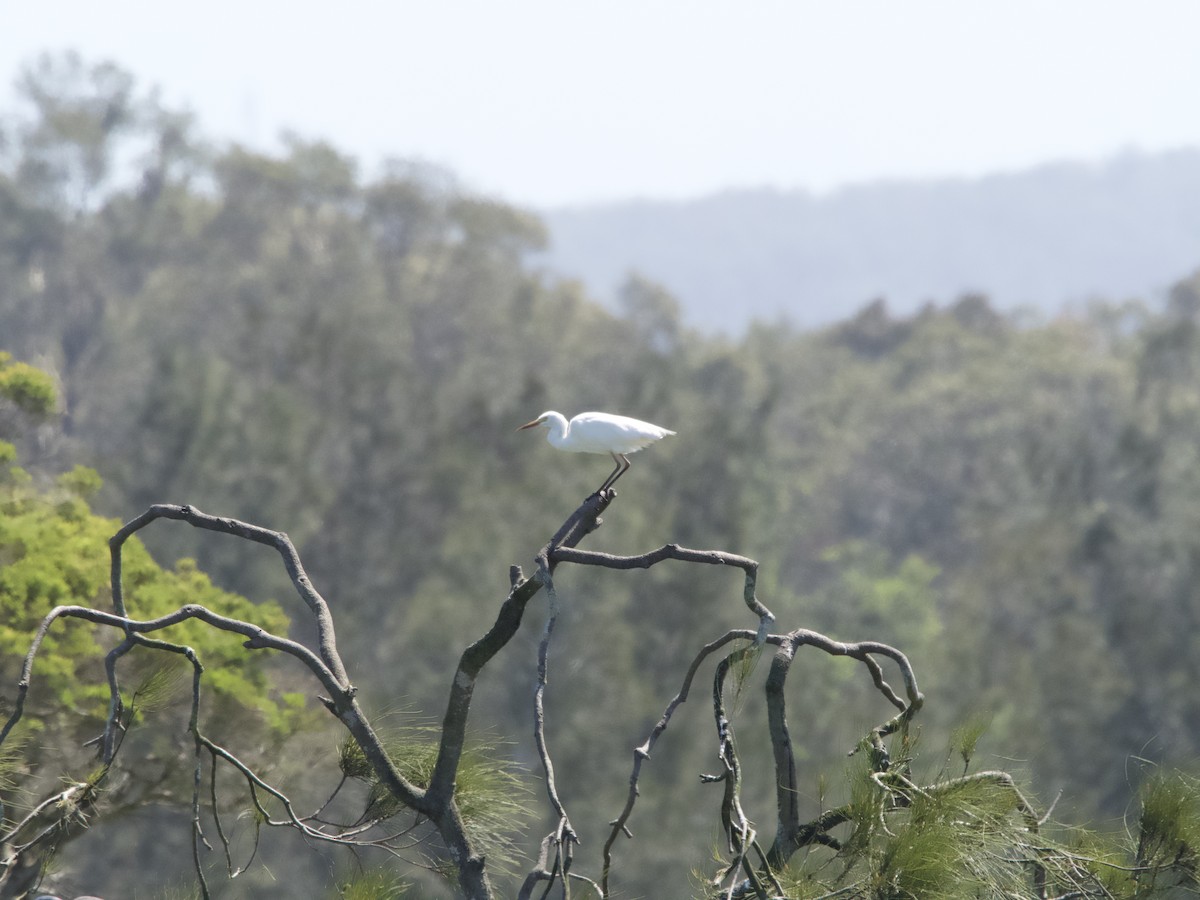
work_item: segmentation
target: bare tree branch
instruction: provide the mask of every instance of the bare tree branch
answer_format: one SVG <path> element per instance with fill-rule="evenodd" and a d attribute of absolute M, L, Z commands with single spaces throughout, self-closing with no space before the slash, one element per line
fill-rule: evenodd
<path fill-rule="evenodd" d="M 287 572 L 298 594 L 311 611 L 316 623 L 321 660 L 337 683 L 349 689 L 349 681 L 337 650 L 332 616 L 325 600 L 313 587 L 294 546 L 286 534 L 236 520 L 208 515 L 189 505 L 156 504 L 126 524 L 114 534 L 109 543 L 112 562 L 111 578 L 114 607 L 119 615 L 125 616 L 125 608 L 121 574 L 122 565 L 121 550 L 126 540 L 138 531 L 160 518 L 180 520 L 199 528 L 235 536 L 271 547 L 280 554 Z"/>
<path fill-rule="evenodd" d="M 363 711 L 339 653 L 330 608 L 311 583 L 287 535 L 234 520 L 207 515 L 190 506 L 156 505 L 125 525 L 110 539 L 113 612 L 78 606 L 56 606 L 40 623 L 23 662 L 14 705 L 0 733 L 2 745 L 22 718 L 37 659 L 48 633 L 60 620 L 77 619 L 117 631 L 122 638 L 104 657 L 109 703 L 103 734 L 94 740 L 103 765 L 96 778 L 54 792 L 18 820 L 0 825 L 0 898 L 28 879 L 34 851 L 48 848 L 84 821 L 137 716 L 137 690 L 127 708 L 119 678 L 122 662 L 136 646 L 185 658 L 193 670 L 189 728 L 193 750 L 191 816 L 193 860 L 201 896 L 210 897 L 204 853 L 214 849 L 205 833 L 206 808 L 230 879 L 239 877 L 256 857 L 260 826 L 291 829 L 307 840 L 353 849 L 373 848 L 395 856 L 436 836 L 456 870 L 458 887 L 469 900 L 490 900 L 495 896 L 484 858 L 466 825 L 456 794 L 474 690 L 484 667 L 518 634 L 528 602 L 545 587 L 549 607 L 538 649 L 532 737 L 544 770 L 547 798 L 558 820 L 521 885 L 520 900 L 558 890 L 569 900 L 572 882 L 585 884 L 602 897 L 609 896 L 616 869 L 614 848 L 620 835 L 633 839 L 630 823 L 640 794 L 644 766 L 690 691 L 701 666 L 717 655 L 712 684 L 712 710 L 720 768 L 700 781 L 721 785 L 719 817 L 727 856 L 710 882 L 714 897 L 775 899 L 785 896 L 782 873 L 796 851 L 812 845 L 852 853 L 859 831 L 843 841 L 830 832 L 850 822 L 862 823 L 862 811 L 848 805 L 822 811 L 814 820 L 802 822 L 795 748 L 787 719 L 787 680 L 800 647 L 859 660 L 894 714 L 868 732 L 851 753 L 865 750 L 873 799 L 866 825 L 882 837 L 899 812 L 973 784 L 991 784 L 1011 793 L 1009 815 L 1024 822 L 1002 863 L 1028 865 L 1034 897 L 1047 897 L 1049 864 L 1066 858 L 1035 839 L 1043 822 L 1007 772 L 989 771 L 919 786 L 913 779 L 906 753 L 892 760 L 889 738 L 896 735 L 907 748 L 907 726 L 925 703 L 913 667 L 904 652 L 877 641 L 841 642 L 809 629 L 771 634 L 775 616 L 756 596 L 758 562 L 736 554 L 667 544 L 642 555 L 622 556 L 578 549 L 577 544 L 597 528 L 614 492 L 590 495 L 536 555 L 537 571 L 529 578 L 513 565 L 509 591 L 487 631 L 463 650 L 452 678 L 428 785 L 404 776 Z M 549 684 L 549 656 L 560 608 L 552 574 L 560 562 L 624 570 L 645 569 L 666 561 L 739 568 L 744 574 L 743 600 L 757 620 L 755 629 L 732 629 L 702 647 L 689 664 L 678 691 L 644 741 L 634 749 L 627 795 L 603 845 L 598 882 L 573 872 L 577 836 L 560 796 L 546 733 L 545 695 Z M 200 722 L 204 664 L 192 648 L 163 639 L 172 627 L 189 620 L 243 636 L 245 649 L 276 651 L 298 660 L 321 685 L 323 704 L 351 735 L 344 746 L 358 749 L 326 801 L 305 816 L 284 790 L 206 734 Z M 129 537 L 162 518 L 269 546 L 278 552 L 297 592 L 316 624 L 316 648 L 191 602 L 156 618 L 140 619 L 129 614 L 122 584 L 122 554 Z M 764 687 L 775 780 L 776 834 L 765 850 L 742 798 L 742 764 L 727 691 L 739 691 L 766 644 L 776 647 Z M 235 864 L 235 837 L 223 825 L 220 772 L 247 797 L 255 816 L 254 844 L 244 864 Z M 348 781 L 366 781 L 372 788 L 361 815 L 343 816 L 333 804 Z M 1077 862 L 1064 863 L 1080 872 L 1065 881 L 1084 887 L 1060 896 L 1095 896 Z M 857 892 L 862 883 L 836 887 L 828 897 Z M 885 677 L 885 667 L 900 674 L 896 689 Z"/>
<path fill-rule="evenodd" d="M 693 680 L 701 664 L 713 653 L 733 640 L 742 639 L 753 640 L 756 633 L 748 631 L 731 631 L 707 645 L 696 655 L 688 669 L 679 692 L 671 701 L 645 741 L 633 751 L 633 766 L 629 781 L 629 789 L 624 807 L 616 819 L 611 822 L 611 832 L 603 847 L 603 871 L 600 884 L 603 892 L 607 895 L 612 863 L 612 849 L 619 835 L 623 834 L 629 838 L 634 837 L 627 824 L 640 794 L 639 783 L 643 763 L 650 760 L 653 748 L 662 734 L 667 728 L 676 709 L 687 700 Z"/>
<path fill-rule="evenodd" d="M 637 556 L 617 556 L 600 552 L 579 550 L 569 546 L 555 546 L 550 555 L 552 562 L 569 562 L 618 569 L 648 568 L 662 561 L 673 560 L 713 565 L 733 566 L 742 569 L 745 574 L 744 601 L 748 607 L 760 620 L 755 643 L 762 643 L 775 617 L 756 597 L 756 587 L 758 563 L 750 558 L 715 550 L 695 550 L 681 547 L 675 544 L 667 544 L 655 550 Z"/>

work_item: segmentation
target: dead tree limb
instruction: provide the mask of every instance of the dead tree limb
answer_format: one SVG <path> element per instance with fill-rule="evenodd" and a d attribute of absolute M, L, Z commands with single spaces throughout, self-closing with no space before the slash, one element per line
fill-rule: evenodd
<path fill-rule="evenodd" d="M 775 761 L 777 820 L 776 835 L 768 855 L 768 863 L 773 868 L 780 869 L 797 849 L 815 841 L 833 823 L 826 821 L 804 825 L 800 822 L 798 800 L 801 795 L 797 778 L 793 745 L 786 719 L 785 684 L 797 651 L 802 646 L 812 646 L 830 655 L 851 657 L 865 664 L 876 687 L 891 704 L 900 710 L 898 715 L 872 730 L 867 739 L 879 757 L 873 764 L 885 771 L 888 764 L 882 739 L 916 714 L 924 702 L 911 665 L 903 653 L 887 645 L 876 642 L 843 643 L 806 629 L 798 629 L 781 638 L 765 686 L 769 732 Z M 890 658 L 900 670 L 904 680 L 907 703 L 900 699 L 885 680 L 874 656 Z"/>
<path fill-rule="evenodd" d="M 362 837 L 362 828 L 337 830 L 298 813 L 287 796 L 202 732 L 199 717 L 203 664 L 190 648 L 160 639 L 157 634 L 189 619 L 244 636 L 245 649 L 279 651 L 299 661 L 323 687 L 322 703 L 345 726 L 376 778 L 399 804 L 433 824 L 456 868 L 460 888 L 471 900 L 485 900 L 494 896 L 481 855 L 475 850 L 454 796 L 454 786 L 465 743 L 472 691 L 480 671 L 518 631 L 526 604 L 544 584 L 540 578 L 525 579 L 515 571 L 513 588 L 487 633 L 464 650 L 452 682 L 434 767 L 427 787 L 414 784 L 399 771 L 358 702 L 357 694 L 338 650 L 333 617 L 328 604 L 312 584 L 288 535 L 233 519 L 208 515 L 188 505 L 156 504 L 121 527 L 110 540 L 113 612 L 78 606 L 59 606 L 45 616 L 32 640 L 23 665 L 12 712 L 0 731 L 1 745 L 22 718 L 36 660 L 47 633 L 59 620 L 78 619 L 118 630 L 125 638 L 108 653 L 104 664 L 111 698 L 103 737 L 97 742 L 105 774 L 120 750 L 127 723 L 118 671 L 121 660 L 136 646 L 185 656 L 193 668 L 192 711 L 188 721 L 195 747 L 192 806 L 192 824 L 195 867 L 202 896 L 208 896 L 201 851 L 211 848 L 201 825 L 202 762 L 206 754 L 211 768 L 219 762 L 239 773 L 260 816 L 267 825 L 294 828 L 311 840 L 392 849 L 388 841 Z M 271 633 L 256 624 L 226 617 L 197 604 L 186 604 L 166 615 L 144 620 L 129 615 L 123 585 L 123 549 L 130 537 L 160 519 L 181 521 L 198 528 L 264 544 L 278 552 L 295 589 L 316 624 L 316 648 Z M 608 494 L 591 496 L 572 514 L 542 551 L 543 559 L 559 546 L 572 547 L 600 524 L 599 515 L 613 498 Z M 42 827 L 41 837 L 22 843 L 21 833 L 31 820 L 3 830 L 0 840 L 8 848 L 0 872 L 17 873 L 38 841 L 46 844 L 51 834 Z M 283 819 L 273 817 L 259 799 L 260 793 L 283 806 Z M 217 819 L 217 837 L 228 852 L 228 843 Z"/>
<path fill-rule="evenodd" d="M 519 897 L 548 896 L 558 882 L 566 899 L 572 880 L 588 884 L 602 898 L 610 895 L 617 837 L 634 837 L 630 824 L 640 792 L 644 766 L 689 693 L 702 665 L 715 656 L 711 698 L 719 771 L 700 779 L 722 786 L 719 814 L 727 858 L 710 882 L 716 897 L 780 898 L 785 893 L 779 874 L 798 850 L 815 844 L 839 851 L 844 844 L 830 832 L 855 818 L 850 806 L 824 810 L 812 821 L 801 821 L 796 756 L 788 724 L 786 686 L 795 656 L 803 646 L 858 660 L 895 714 L 869 731 L 853 752 L 864 750 L 882 816 L 980 779 L 1009 789 L 1031 835 L 1040 824 L 1032 807 L 1005 772 L 988 772 L 922 787 L 914 783 L 903 756 L 893 763 L 888 739 L 904 731 L 925 701 L 908 658 L 896 648 L 875 641 L 841 642 L 806 628 L 773 635 L 774 615 L 756 594 L 758 562 L 737 554 L 667 544 L 642 555 L 622 556 L 579 549 L 577 545 L 601 524 L 600 516 L 616 495 L 608 491 L 587 497 L 536 556 L 537 571 L 527 578 L 516 565 L 510 571 L 510 589 L 486 632 L 463 650 L 451 680 L 435 757 L 425 784 L 404 776 L 362 709 L 339 651 L 331 608 L 310 581 L 287 535 L 235 520 L 207 515 L 190 506 L 156 505 L 120 528 L 110 541 L 113 612 L 73 605 L 52 609 L 38 627 L 25 658 L 12 713 L 0 731 L 2 745 L 22 717 L 38 654 L 51 628 L 64 619 L 77 619 L 115 630 L 122 638 L 104 658 L 110 702 L 103 735 L 95 741 L 103 767 L 95 780 L 57 792 L 20 820 L 0 825 L 0 886 L 28 876 L 32 852 L 72 827 L 61 808 L 80 818 L 95 802 L 97 789 L 120 752 L 134 713 L 125 707 L 119 675 L 122 661 L 136 647 L 182 656 L 193 669 L 189 730 L 195 751 L 191 802 L 192 852 L 201 896 L 210 897 L 203 855 L 219 843 L 230 879 L 247 867 L 236 863 L 218 806 L 218 768 L 239 779 L 262 826 L 293 829 L 307 840 L 401 855 L 401 838 L 422 825 L 416 840 L 435 831 L 456 871 L 458 887 L 468 900 L 490 900 L 495 896 L 484 858 L 466 825 L 454 792 L 464 753 L 474 689 L 484 668 L 517 634 L 529 601 L 545 587 L 549 610 L 538 649 L 533 738 L 544 769 L 547 797 L 559 821 L 542 842 L 539 857 L 521 886 Z M 679 689 L 643 743 L 634 749 L 627 797 L 602 847 L 602 875 L 597 882 L 573 871 L 576 834 L 559 795 L 544 721 L 550 650 L 560 607 L 552 576 L 560 562 L 627 570 L 646 569 L 666 561 L 740 568 L 744 575 L 742 601 L 757 620 L 755 628 L 731 630 L 702 647 L 689 664 Z M 339 823 L 326 810 L 351 775 L 347 769 L 328 800 L 310 814 L 302 812 L 284 791 L 205 733 L 200 719 L 204 663 L 190 647 L 164 640 L 170 628 L 188 620 L 242 636 L 245 649 L 275 651 L 296 660 L 322 687 L 321 701 L 346 730 L 377 785 L 413 817 L 413 824 L 398 830 L 382 826 L 395 812 L 375 814 L 369 808 L 352 821 Z M 160 519 L 182 521 L 194 527 L 260 543 L 277 551 L 296 591 L 316 625 L 315 648 L 193 603 L 148 620 L 129 614 L 122 582 L 122 550 L 130 537 Z M 727 695 L 768 645 L 776 647 L 764 686 L 775 779 L 776 828 L 772 843 L 765 847 L 742 800 L 742 766 Z M 1032 840 L 1020 844 L 1030 855 L 1036 897 L 1046 897 L 1044 851 Z M 212 841 L 201 815 L 206 802 L 212 807 Z M 895 689 L 885 676 L 885 666 L 900 673 Z M 204 765 L 208 765 L 209 791 L 203 797 Z"/>

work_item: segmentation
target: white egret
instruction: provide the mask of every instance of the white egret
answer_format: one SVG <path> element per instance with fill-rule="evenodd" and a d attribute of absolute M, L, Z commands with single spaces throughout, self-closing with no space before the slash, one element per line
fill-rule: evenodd
<path fill-rule="evenodd" d="M 557 411 L 547 411 L 532 421 L 519 427 L 517 431 L 541 426 L 547 429 L 547 440 L 553 446 L 563 451 L 603 454 L 609 453 L 617 466 L 597 491 L 598 494 L 611 487 L 630 466 L 628 455 L 676 432 L 647 422 L 619 415 L 597 412 L 584 412 L 568 420 Z"/>

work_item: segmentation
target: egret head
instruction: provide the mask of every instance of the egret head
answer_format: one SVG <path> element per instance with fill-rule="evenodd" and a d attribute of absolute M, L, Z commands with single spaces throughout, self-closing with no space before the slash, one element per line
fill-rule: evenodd
<path fill-rule="evenodd" d="M 535 419 L 517 428 L 517 431 L 536 427 L 540 425 L 546 425 L 546 424 L 550 417 L 550 413 L 548 412 L 542 414 Z"/>

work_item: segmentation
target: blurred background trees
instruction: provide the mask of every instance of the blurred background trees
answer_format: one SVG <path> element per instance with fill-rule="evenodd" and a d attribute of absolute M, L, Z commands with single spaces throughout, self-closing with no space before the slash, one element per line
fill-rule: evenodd
<path fill-rule="evenodd" d="M 1046 803 L 1063 790 L 1059 812 L 1109 823 L 1123 814 L 1144 764 L 1194 761 L 1200 754 L 1200 277 L 1180 283 L 1165 308 L 1129 302 L 1034 322 L 996 314 L 982 295 L 894 318 L 882 302 L 819 332 L 760 322 L 735 341 L 685 329 L 674 297 L 634 274 L 615 313 L 529 261 L 546 236 L 535 216 L 462 190 L 447 173 L 400 162 L 370 178 L 335 147 L 294 137 L 278 157 L 207 145 L 186 116 L 166 109 L 117 67 L 68 57 L 41 61 L 20 77 L 26 106 L 0 120 L 0 348 L 53 374 L 62 400 L 60 427 L 22 429 L 22 460 L 34 477 L 86 463 L 104 478 L 90 504 L 103 516 L 129 518 L 153 501 L 181 502 L 289 532 L 337 617 L 351 678 L 416 721 L 440 712 L 452 660 L 505 596 L 509 564 L 524 563 L 607 470 L 601 461 L 558 454 L 512 429 L 545 408 L 611 410 L 660 422 L 681 436 L 639 460 L 595 545 L 617 553 L 641 552 L 668 541 L 747 554 L 762 563 L 761 596 L 782 620 L 848 639 L 875 638 L 901 647 L 924 676 L 923 745 L 936 750 L 973 716 L 991 723 L 981 747 L 1015 763 Z M 669 700 L 696 648 L 744 619 L 727 572 L 618 575 L 572 570 L 556 581 L 563 603 L 550 735 L 580 838 L 597 844 L 622 802 L 628 756 Z M 639 816 L 679 835 L 631 848 L 647 878 L 630 893 L 660 897 L 709 851 L 691 828 L 711 801 L 694 774 L 711 769 L 710 723 L 700 708 L 678 722 L 644 781 Z M 863 685 L 825 665 L 811 672 L 802 764 L 814 810 L 821 780 L 879 715 Z M 146 539 L 160 564 L 189 556 L 223 590 L 262 600 L 287 594 L 273 560 L 250 548 L 175 531 Z M 529 766 L 530 659 L 509 658 L 479 690 L 476 724 L 519 739 L 508 750 Z M 763 766 L 747 747 L 748 792 L 773 795 Z M 748 694 L 741 715 L 763 716 L 760 700 Z M 534 655 L 532 632 L 507 652 Z"/>

